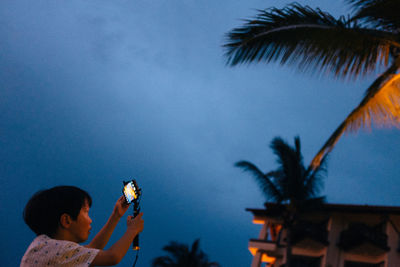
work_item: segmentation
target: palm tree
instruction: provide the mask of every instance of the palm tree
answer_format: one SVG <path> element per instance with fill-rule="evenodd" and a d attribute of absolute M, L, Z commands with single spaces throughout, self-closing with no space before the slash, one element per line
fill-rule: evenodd
<path fill-rule="evenodd" d="M 323 203 L 325 197 L 319 197 L 318 194 L 322 186 L 322 180 L 325 169 L 325 161 L 326 157 L 322 158 L 321 164 L 314 168 L 304 166 L 299 137 L 295 137 L 295 148 L 289 145 L 279 137 L 275 137 L 272 141 L 270 146 L 277 158 L 278 169 L 264 173 L 257 167 L 253 164 L 247 161 L 240 161 L 234 164 L 240 168 L 251 173 L 257 181 L 266 198 L 283 205 L 286 209 L 282 211 L 283 225 L 287 232 L 286 243 L 287 243 L 286 250 L 287 260 L 286 267 L 289 267 L 292 253 L 292 229 L 302 213 L 309 211 Z"/>
<path fill-rule="evenodd" d="M 310 164 L 315 168 L 320 164 L 322 158 L 331 151 L 344 132 L 354 132 L 363 127 L 370 128 L 373 121 L 378 126 L 400 126 L 400 76 L 398 72 L 400 65 L 400 0 L 345 0 L 354 9 L 351 15 L 336 18 L 324 11 L 295 3 L 290 4 L 282 9 L 272 8 L 261 10 L 255 19 L 247 21 L 243 26 L 232 30 L 227 34 L 228 39 L 225 45 L 227 62 L 232 66 L 242 63 L 261 62 L 279 62 L 283 65 L 291 65 L 302 71 L 318 71 L 322 73 L 330 73 L 339 78 L 354 78 L 364 76 L 384 70 L 368 88 L 361 102 L 347 117 L 334 132 L 322 147 Z"/>
<path fill-rule="evenodd" d="M 200 250 L 199 245 L 199 239 L 195 240 L 190 249 L 187 245 L 175 242 L 170 242 L 170 244 L 163 247 L 163 250 L 169 253 L 172 256 L 161 256 L 154 259 L 152 263 L 152 267 L 220 267 L 219 263 L 213 262 L 209 262 L 207 256 L 204 252 Z"/>

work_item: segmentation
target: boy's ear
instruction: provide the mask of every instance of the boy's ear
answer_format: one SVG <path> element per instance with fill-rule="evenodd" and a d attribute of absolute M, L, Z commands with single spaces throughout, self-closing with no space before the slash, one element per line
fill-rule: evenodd
<path fill-rule="evenodd" d="M 71 216 L 65 213 L 61 215 L 60 220 L 60 224 L 62 228 L 64 228 L 68 229 L 70 227 L 72 220 Z"/>

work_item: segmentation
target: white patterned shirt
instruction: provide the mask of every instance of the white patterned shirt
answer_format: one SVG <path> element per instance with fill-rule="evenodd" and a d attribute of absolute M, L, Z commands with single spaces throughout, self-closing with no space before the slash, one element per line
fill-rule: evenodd
<path fill-rule="evenodd" d="M 26 251 L 21 261 L 20 267 L 36 267 L 49 266 L 72 267 L 89 267 L 99 251 L 98 249 L 84 247 L 74 242 L 69 241 L 52 239 L 45 235 L 40 235 L 35 238 Z"/>

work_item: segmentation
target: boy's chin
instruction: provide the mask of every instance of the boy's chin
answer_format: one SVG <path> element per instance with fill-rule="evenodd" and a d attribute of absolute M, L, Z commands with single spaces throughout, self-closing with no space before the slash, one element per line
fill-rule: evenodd
<path fill-rule="evenodd" d="M 89 236 L 88 234 L 86 237 L 81 237 L 79 241 L 78 239 L 78 242 L 75 243 L 83 243 L 87 241 Z"/>

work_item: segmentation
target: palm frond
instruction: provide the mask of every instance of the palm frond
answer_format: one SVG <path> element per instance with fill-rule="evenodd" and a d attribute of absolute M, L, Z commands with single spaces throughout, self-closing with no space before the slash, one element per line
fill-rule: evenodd
<path fill-rule="evenodd" d="M 369 87 L 366 94 L 361 102 L 347 117 L 335 131 L 313 159 L 311 165 L 314 169 L 319 166 L 322 158 L 331 151 L 341 136 L 346 132 L 355 132 L 361 128 L 371 129 L 372 123 L 379 127 L 389 127 L 394 126 L 400 128 L 400 74 L 396 73 L 400 66 L 400 57 L 396 62 Z"/>
<path fill-rule="evenodd" d="M 297 150 L 300 149 L 300 143 L 298 138 L 295 138 L 295 148 L 293 148 L 284 141 L 279 137 L 275 137 L 271 143 L 271 147 L 274 153 L 277 157 L 277 162 L 279 166 L 278 170 L 284 174 L 280 176 L 280 180 L 275 181 L 279 188 L 285 192 L 283 195 L 295 195 L 300 193 L 299 189 L 303 184 L 303 177 L 305 170 L 303 162 L 301 153 Z"/>
<path fill-rule="evenodd" d="M 288 222 L 296 216 L 297 212 L 301 212 L 301 208 L 308 209 L 304 205 L 309 205 L 314 198 L 316 202 L 320 203 L 324 198 L 317 198 L 318 193 L 322 187 L 322 179 L 325 168 L 326 156 L 321 163 L 316 169 L 310 167 L 306 170 L 302 160 L 300 138 L 295 136 L 295 143 L 294 147 L 290 146 L 281 137 L 275 137 L 271 143 L 271 147 L 274 153 L 277 157 L 278 168 L 265 174 L 261 171 L 252 163 L 245 161 L 236 162 L 235 166 L 239 167 L 246 171 L 250 171 L 259 183 L 267 198 L 272 198 L 278 203 L 287 205 L 281 205 L 286 209 L 280 211 L 283 217 L 288 216 Z"/>
<path fill-rule="evenodd" d="M 345 1 L 351 5 L 352 5 L 353 9 L 356 11 L 362 10 L 369 7 L 374 6 L 385 4 L 385 3 L 392 4 L 392 2 L 396 2 L 398 0 L 347 0 Z"/>
<path fill-rule="evenodd" d="M 294 141 L 295 145 L 295 149 L 297 157 L 300 159 L 302 159 L 301 150 L 301 144 L 299 136 L 296 136 Z"/>
<path fill-rule="evenodd" d="M 326 176 L 327 170 L 327 163 L 328 155 L 325 155 L 322 159 L 318 167 L 314 169 L 310 167 L 307 170 L 306 175 L 306 179 L 304 187 L 304 190 L 308 196 L 315 197 L 320 194 L 319 193 L 323 187 L 322 179 Z"/>
<path fill-rule="evenodd" d="M 200 249 L 200 239 L 196 239 L 193 243 L 189 254 L 190 261 L 197 262 L 206 263 L 208 262 L 208 258 L 206 254 Z"/>
<path fill-rule="evenodd" d="M 299 168 L 300 175 L 304 175 L 305 171 L 306 171 L 304 166 L 302 153 L 301 152 L 301 146 L 300 137 L 298 136 L 296 136 L 294 140 L 295 144 L 295 148 L 296 156 L 297 166 L 298 164 Z"/>
<path fill-rule="evenodd" d="M 181 259 L 185 257 L 189 252 L 189 249 L 187 245 L 186 244 L 182 244 L 174 241 L 171 241 L 169 244 L 163 247 L 163 250 L 169 253 L 172 257 L 171 259 L 177 262 Z"/>
<path fill-rule="evenodd" d="M 200 251 L 199 246 L 200 248 L 200 239 L 196 239 L 193 243 L 191 249 L 191 253 L 196 254 Z"/>
<path fill-rule="evenodd" d="M 163 250 L 169 253 L 173 257 L 167 256 L 163 256 L 155 258 L 152 262 L 152 267 L 185 267 L 189 266 L 208 267 L 219 267 L 220 265 L 215 262 L 209 262 L 207 255 L 200 249 L 199 238 L 192 243 L 191 250 L 187 245 L 172 241 L 167 245 L 163 247 Z"/>
<path fill-rule="evenodd" d="M 354 8 L 358 8 L 367 6 L 373 4 L 371 3 L 382 1 L 380 0 L 348 0 L 345 2 L 347 2 L 352 5 L 353 5 Z"/>
<path fill-rule="evenodd" d="M 283 199 L 282 195 L 276 185 L 271 181 L 270 177 L 277 176 L 278 176 L 278 173 L 274 172 L 270 172 L 266 174 L 263 173 L 260 169 L 250 162 L 246 161 L 240 161 L 236 163 L 235 162 L 235 166 L 240 168 L 251 173 L 259 185 L 266 198 L 269 199 L 279 202 L 281 202 Z"/>
<path fill-rule="evenodd" d="M 271 142 L 270 147 L 276 156 L 277 161 L 278 165 L 282 165 L 284 169 L 285 168 L 284 164 L 290 164 L 294 159 L 296 152 L 288 145 L 286 141 L 285 141 L 280 137 L 275 137 Z"/>
<path fill-rule="evenodd" d="M 166 267 L 173 266 L 174 262 L 170 257 L 166 256 L 161 256 L 154 259 L 153 259 L 152 263 L 152 267 Z"/>
<path fill-rule="evenodd" d="M 397 40 L 397 36 L 393 33 L 360 27 L 357 22 L 343 17 L 336 19 L 331 15 L 318 9 L 313 9 L 307 6 L 302 6 L 298 4 L 291 4 L 282 9 L 272 8 L 262 11 L 254 20 L 250 20 L 242 27 L 234 29 L 227 35 L 226 53 L 227 63 L 233 66 L 241 63 L 262 62 L 279 62 L 283 64 L 291 65 L 303 71 L 310 71 L 331 72 L 337 77 L 347 77 L 367 74 L 375 70 L 378 64 L 387 65 L 391 59 L 389 51 L 391 47 L 400 46 Z"/>
<path fill-rule="evenodd" d="M 234 166 L 242 169 L 245 171 L 251 172 L 254 176 L 260 177 L 264 177 L 264 173 L 256 166 L 252 163 L 247 161 L 237 161 Z"/>
<path fill-rule="evenodd" d="M 397 0 L 347 0 L 353 7 L 355 14 L 353 17 L 353 20 L 358 20 L 369 26 L 379 29 L 398 32 L 400 28 L 400 19 L 399 15 L 400 9 L 400 2 Z"/>

